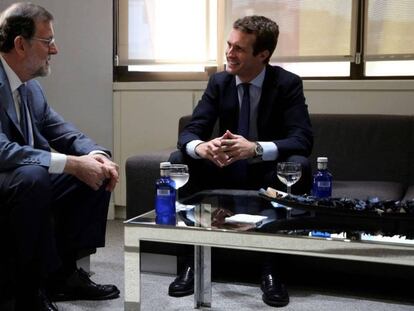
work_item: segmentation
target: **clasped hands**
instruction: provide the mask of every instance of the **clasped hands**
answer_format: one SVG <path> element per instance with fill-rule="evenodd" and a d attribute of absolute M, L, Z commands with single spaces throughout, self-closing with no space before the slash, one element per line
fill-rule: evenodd
<path fill-rule="evenodd" d="M 196 146 L 195 151 L 201 158 L 207 159 L 211 161 L 220 167 L 224 167 L 238 160 L 246 159 L 251 158 L 255 156 L 255 148 L 256 144 L 239 135 L 231 133 L 228 129 L 222 136 L 200 144 Z"/>
<path fill-rule="evenodd" d="M 96 153 L 82 156 L 68 156 L 64 172 L 73 175 L 96 191 L 107 181 L 105 189 L 110 192 L 114 190 L 115 186 L 119 179 L 119 169 L 118 165 L 103 154 Z"/>

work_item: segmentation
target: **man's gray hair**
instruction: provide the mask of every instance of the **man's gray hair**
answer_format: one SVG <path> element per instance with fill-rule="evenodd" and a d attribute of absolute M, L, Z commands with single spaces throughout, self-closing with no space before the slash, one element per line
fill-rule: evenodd
<path fill-rule="evenodd" d="M 20 2 L 11 5 L 0 14 L 0 52 L 8 52 L 14 48 L 14 41 L 17 36 L 21 36 L 27 39 L 31 39 L 35 35 L 36 29 L 36 22 L 47 22 L 53 20 L 53 15 L 44 8 L 38 5 L 26 2 Z"/>

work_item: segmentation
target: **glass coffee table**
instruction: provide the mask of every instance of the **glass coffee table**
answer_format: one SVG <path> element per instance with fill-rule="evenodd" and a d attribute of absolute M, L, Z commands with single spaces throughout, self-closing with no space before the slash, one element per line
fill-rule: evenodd
<path fill-rule="evenodd" d="M 140 310 L 141 301 L 140 242 L 147 241 L 191 245 L 195 245 L 195 277 L 194 308 L 211 307 L 212 301 L 211 292 L 211 247 L 224 248 L 320 257 L 414 266 L 414 241 L 410 235 L 414 232 L 414 222 L 406 221 L 402 218 L 380 220 L 376 217 L 356 217 L 352 215 L 329 213 L 329 214 L 301 209 L 293 209 L 288 213 L 283 206 L 259 196 L 258 191 L 222 190 L 212 190 L 198 193 L 184 201 L 176 216 L 177 225 L 156 224 L 154 210 L 126 221 L 124 226 L 125 240 L 124 250 L 125 262 L 125 310 Z M 381 231 L 387 232 L 387 236 L 380 236 Z M 391 234 L 394 230 L 396 235 Z"/>

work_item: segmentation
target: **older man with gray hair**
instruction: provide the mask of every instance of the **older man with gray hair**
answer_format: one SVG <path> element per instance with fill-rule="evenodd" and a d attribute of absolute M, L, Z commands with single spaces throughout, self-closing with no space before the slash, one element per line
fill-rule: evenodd
<path fill-rule="evenodd" d="M 51 56 L 59 52 L 55 41 L 52 14 L 41 6 L 22 2 L 11 5 L 0 15 L 0 195 L 1 199 L 0 214 L 2 237 L 8 236 L 5 242 L 7 253 L 12 254 L 11 285 L 15 303 L 14 310 L 58 310 L 50 301 L 75 300 L 79 299 L 94 300 L 112 299 L 119 296 L 119 289 L 113 285 L 101 285 L 94 283 L 86 272 L 76 266 L 78 255 L 86 250 L 104 246 L 107 214 L 110 195 L 118 180 L 118 167 L 110 158 L 110 151 L 100 146 L 65 120 L 48 105 L 43 89 L 34 78 L 49 75 Z"/>

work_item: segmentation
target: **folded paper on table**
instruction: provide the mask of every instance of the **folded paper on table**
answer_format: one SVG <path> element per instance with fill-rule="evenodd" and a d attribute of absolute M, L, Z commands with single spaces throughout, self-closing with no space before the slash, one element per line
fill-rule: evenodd
<path fill-rule="evenodd" d="M 267 216 L 256 215 L 244 214 L 236 214 L 230 217 L 226 217 L 225 220 L 226 223 L 241 223 L 259 225 L 263 222 L 263 220 L 267 219 Z"/>

